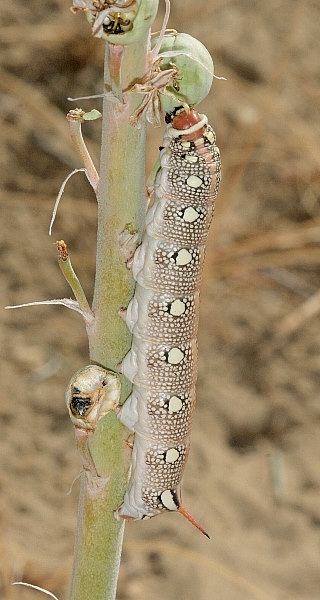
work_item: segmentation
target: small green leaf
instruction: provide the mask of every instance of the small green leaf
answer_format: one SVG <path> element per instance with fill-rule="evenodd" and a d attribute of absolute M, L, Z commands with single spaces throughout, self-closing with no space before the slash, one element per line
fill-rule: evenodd
<path fill-rule="evenodd" d="M 83 114 L 83 119 L 85 120 L 92 121 L 98 119 L 102 117 L 102 115 L 98 110 L 94 109 L 90 111 Z"/>

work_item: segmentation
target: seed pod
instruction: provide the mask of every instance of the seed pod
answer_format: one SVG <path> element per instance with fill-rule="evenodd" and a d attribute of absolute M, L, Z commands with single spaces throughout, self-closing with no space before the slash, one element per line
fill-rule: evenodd
<path fill-rule="evenodd" d="M 75 427 L 89 431 L 94 431 L 99 420 L 109 412 L 115 409 L 119 402 L 121 387 L 119 376 L 115 373 L 95 365 L 88 365 L 75 373 L 68 386 L 66 393 L 66 402 L 70 417 Z"/>
<path fill-rule="evenodd" d="M 176 102 L 171 98 L 164 95 L 160 94 L 162 112 L 171 112 L 177 107 L 185 103 L 192 107 L 200 103 L 208 94 L 212 84 L 214 73 L 214 65 L 210 54 L 206 48 L 201 42 L 189 35 L 184 33 L 180 33 L 177 35 L 171 34 L 165 35 L 160 49 L 159 56 L 165 55 L 161 64 L 161 70 L 166 70 L 171 68 L 172 64 L 176 65 L 178 71 L 178 75 L 171 85 L 167 87 L 168 91 L 176 96 L 177 100 Z M 152 41 L 153 46 L 156 44 L 157 38 Z"/>
<path fill-rule="evenodd" d="M 112 44 L 123 45 L 134 43 L 142 39 L 144 32 L 147 32 L 154 20 L 158 9 L 158 0 L 117 0 L 113 3 L 103 2 L 100 9 L 91 6 L 91 2 L 87 3 L 86 15 L 96 37 L 101 37 Z M 77 7 L 79 0 L 74 0 L 74 6 Z M 83 5 L 87 0 L 81 0 Z"/>

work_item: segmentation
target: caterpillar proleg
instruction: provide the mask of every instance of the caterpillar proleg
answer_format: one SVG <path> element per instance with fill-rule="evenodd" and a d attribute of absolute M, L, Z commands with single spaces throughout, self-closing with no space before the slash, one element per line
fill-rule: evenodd
<path fill-rule="evenodd" d="M 192 418 L 195 402 L 195 387 L 197 372 L 197 335 L 199 308 L 199 291 L 207 238 L 220 180 L 220 156 L 215 134 L 204 115 L 182 109 L 167 117 L 167 126 L 160 155 L 160 168 L 155 179 L 154 202 L 147 212 L 145 232 L 141 244 L 136 250 L 132 265 L 133 274 L 137 284 L 135 294 L 123 316 L 133 335 L 132 348 L 122 361 L 121 371 L 133 384 L 133 392 L 118 413 L 121 421 L 135 433 L 133 450 L 131 479 L 123 503 L 116 513 L 116 518 L 135 519 L 149 518 L 165 511 L 179 511 L 206 535 L 204 531 L 181 505 L 181 481 L 189 449 Z"/>

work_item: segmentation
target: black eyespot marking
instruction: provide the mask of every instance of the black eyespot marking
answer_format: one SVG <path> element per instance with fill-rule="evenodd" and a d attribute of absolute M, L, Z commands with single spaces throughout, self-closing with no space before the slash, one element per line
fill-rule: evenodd
<path fill-rule="evenodd" d="M 179 255 L 179 252 L 178 251 L 174 252 L 171 256 L 171 258 L 172 258 L 174 262 L 176 262 Z"/>

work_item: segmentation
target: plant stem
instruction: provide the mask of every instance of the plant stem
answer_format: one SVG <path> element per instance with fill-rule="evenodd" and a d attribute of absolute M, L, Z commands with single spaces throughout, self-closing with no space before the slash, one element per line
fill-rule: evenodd
<path fill-rule="evenodd" d="M 87 177 L 95 192 L 97 194 L 99 181 L 99 177 L 82 135 L 81 123 L 85 120 L 83 118 L 84 112 L 80 109 L 76 109 L 69 111 L 67 118 L 69 125 L 70 136 L 74 146 L 82 161 L 86 170 Z"/>
<path fill-rule="evenodd" d="M 136 231 L 141 237 L 144 219 L 145 175 L 145 123 L 143 119 L 140 130 L 131 126 L 128 120 L 141 100 L 141 95 L 127 94 L 127 104 L 121 105 L 106 98 L 104 102 L 98 210 L 97 259 L 93 311 L 95 318 L 94 327 L 88 330 L 91 362 L 114 370 L 131 347 L 131 334 L 118 314 L 119 308 L 127 306 L 134 292 L 134 282 L 131 274 L 126 266 L 119 242 L 123 230 Z M 130 454 L 126 440 L 128 433 L 118 420 L 114 412 L 109 414 L 102 418 L 94 434 L 89 437 L 88 446 L 97 472 L 102 482 L 108 478 L 108 485 L 97 486 L 97 478 L 82 476 L 76 545 L 70 596 L 70 600 L 115 600 L 116 586 L 124 527 L 124 523 L 115 521 L 113 513 L 121 503 L 128 481 Z M 135 80 L 141 79 L 146 70 L 146 59 L 149 36 L 147 31 L 144 38 L 126 48 L 122 63 L 121 75 L 124 89 Z M 107 44 L 105 65 L 106 69 L 105 82 L 110 87 L 109 72 L 113 70 Z M 122 376 L 122 402 L 130 393 L 130 383 Z"/>

